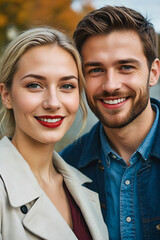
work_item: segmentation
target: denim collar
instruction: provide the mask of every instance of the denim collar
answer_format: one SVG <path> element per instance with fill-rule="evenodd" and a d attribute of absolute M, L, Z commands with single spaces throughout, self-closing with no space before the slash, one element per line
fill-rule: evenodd
<path fill-rule="evenodd" d="M 139 147 L 138 146 L 137 152 L 139 152 L 145 161 L 148 159 L 151 152 L 151 150 L 153 145 L 157 130 L 158 124 L 159 115 L 159 111 L 158 107 L 154 104 L 152 104 L 152 107 L 153 109 L 156 113 L 156 117 L 153 124 L 151 129 L 150 130 L 148 134 L 144 140 Z"/>
<path fill-rule="evenodd" d="M 152 104 L 152 107 L 153 109 L 156 113 L 156 117 L 153 124 L 151 129 L 150 130 L 148 134 L 144 140 L 141 144 L 133 154 L 132 157 L 136 154 L 139 153 L 145 161 L 147 161 L 151 152 L 151 151 L 156 134 L 158 125 L 159 114 L 159 110 L 157 106 L 154 104 Z M 115 153 L 111 147 L 110 147 L 108 139 L 103 128 L 103 126 L 101 126 L 100 131 L 100 136 L 102 147 L 103 152 L 105 156 L 105 159 L 107 159 L 107 156 L 111 154 L 114 155 L 115 155 L 117 160 L 120 160 L 121 158 L 116 152 Z"/>
<path fill-rule="evenodd" d="M 87 145 L 83 148 L 83 152 L 81 154 L 80 160 L 77 164 L 76 167 L 81 168 L 86 166 L 94 161 L 98 161 L 102 157 L 101 150 L 102 152 L 101 135 L 101 131 L 103 131 L 99 129 L 103 129 L 102 124 L 99 122 L 95 124 L 90 132 L 86 134 L 87 140 Z M 153 141 L 151 152 L 150 155 L 156 158 L 159 158 L 160 160 L 160 123 L 159 114 L 157 114 L 154 124 L 157 124 L 157 130 L 155 130 L 155 139 L 153 138 L 152 137 Z M 160 110 L 160 101 L 159 101 L 155 99 L 151 99 L 151 103 L 157 106 L 157 109 Z M 105 147 L 105 154 L 111 153 L 112 149 L 110 148 L 109 144 L 106 144 Z M 80 140 L 80 144 L 81 143 L 81 139 L 79 139 L 78 144 Z M 83 137 L 85 136 L 82 136 L 82 140 L 83 142 Z M 107 139 L 106 137 L 105 135 L 105 139 Z M 107 142 L 109 141 L 107 140 L 106 140 Z M 76 148 L 76 143 L 75 145 Z"/>

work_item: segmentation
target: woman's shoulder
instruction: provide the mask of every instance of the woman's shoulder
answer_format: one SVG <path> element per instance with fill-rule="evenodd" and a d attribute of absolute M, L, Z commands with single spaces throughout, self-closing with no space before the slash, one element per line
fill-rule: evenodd
<path fill-rule="evenodd" d="M 5 184 L 0 174 L 0 207 L 2 207 L 7 201 L 8 203 L 8 197 L 6 189 Z"/>

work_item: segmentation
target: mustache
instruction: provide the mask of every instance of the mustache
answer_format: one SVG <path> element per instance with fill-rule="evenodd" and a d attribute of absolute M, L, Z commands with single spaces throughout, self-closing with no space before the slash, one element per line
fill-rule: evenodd
<path fill-rule="evenodd" d="M 116 91 L 111 93 L 106 91 L 104 91 L 99 94 L 94 95 L 94 100 L 97 100 L 103 98 L 107 98 L 111 97 L 122 98 L 134 97 L 135 96 L 135 92 L 132 90 L 128 90 L 130 91 Z"/>

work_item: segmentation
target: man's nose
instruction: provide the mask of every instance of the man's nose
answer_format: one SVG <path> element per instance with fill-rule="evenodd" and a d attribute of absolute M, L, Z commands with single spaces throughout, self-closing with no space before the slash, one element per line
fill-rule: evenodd
<path fill-rule="evenodd" d="M 114 92 L 120 89 L 121 87 L 121 81 L 119 76 L 112 70 L 109 71 L 108 70 L 104 76 L 102 84 L 102 90 L 105 91 L 109 92 L 110 93 Z"/>

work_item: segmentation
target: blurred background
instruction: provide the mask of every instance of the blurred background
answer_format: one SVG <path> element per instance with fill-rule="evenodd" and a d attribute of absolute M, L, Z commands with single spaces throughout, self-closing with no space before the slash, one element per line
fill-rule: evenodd
<path fill-rule="evenodd" d="M 154 0 L 150 1 L 142 0 L 141 1 L 137 0 L 0 0 L 0 57 L 3 50 L 4 46 L 17 36 L 18 33 L 29 28 L 29 27 L 36 26 L 47 25 L 56 28 L 61 31 L 71 36 L 72 36 L 77 24 L 81 19 L 85 15 L 89 12 L 97 8 L 102 7 L 106 5 L 121 5 L 135 9 L 142 13 L 143 15 L 148 17 L 154 25 L 155 29 L 159 36 L 159 57 L 160 55 L 160 7 L 159 0 Z M 60 142 L 56 146 L 56 150 L 59 151 L 75 139 L 81 127 L 81 114 L 79 110 L 72 126 L 68 132 Z M 97 120 L 97 119 L 89 109 L 87 105 L 88 111 L 88 118 L 86 127 L 84 133 L 90 130 L 90 129 Z M 151 88 L 151 96 L 156 98 L 160 100 L 160 81 L 156 86 Z"/>

